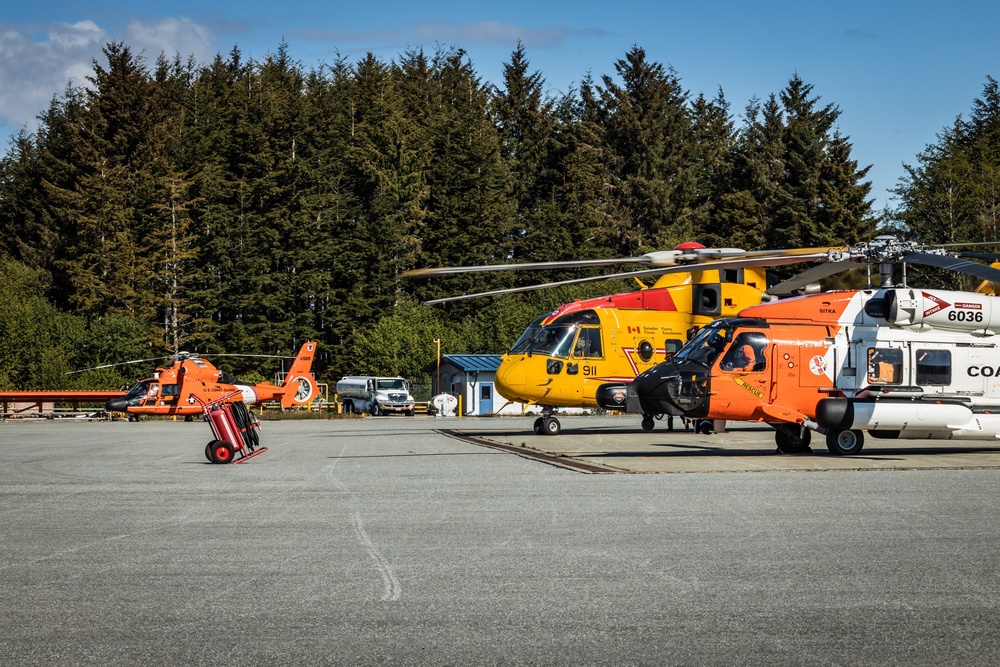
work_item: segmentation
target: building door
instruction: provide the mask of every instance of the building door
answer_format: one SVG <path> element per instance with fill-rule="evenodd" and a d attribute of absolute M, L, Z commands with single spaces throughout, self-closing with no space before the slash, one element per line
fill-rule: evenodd
<path fill-rule="evenodd" d="M 493 414 L 493 383 L 481 383 L 479 386 L 479 409 L 478 414 L 483 415 Z"/>

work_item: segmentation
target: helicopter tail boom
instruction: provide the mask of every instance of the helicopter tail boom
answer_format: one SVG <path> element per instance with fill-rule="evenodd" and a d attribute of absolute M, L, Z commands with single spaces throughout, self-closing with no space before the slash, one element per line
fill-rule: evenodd
<path fill-rule="evenodd" d="M 286 390 L 282 396 L 281 401 L 282 408 L 289 408 L 308 404 L 318 396 L 319 390 L 315 379 L 312 374 L 311 370 L 316 348 L 316 342 L 306 342 L 301 347 L 287 374 L 282 387 Z"/>

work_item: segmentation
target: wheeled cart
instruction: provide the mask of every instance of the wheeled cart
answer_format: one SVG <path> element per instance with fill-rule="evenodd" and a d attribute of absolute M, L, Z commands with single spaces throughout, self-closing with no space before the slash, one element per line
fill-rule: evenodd
<path fill-rule="evenodd" d="M 249 410 L 243 401 L 230 402 L 227 400 L 240 393 L 234 392 L 206 403 L 198 397 L 193 396 L 202 406 L 205 416 L 212 429 L 215 439 L 207 444 L 205 450 L 206 458 L 213 463 L 222 464 L 243 462 L 267 450 L 267 447 L 259 447 L 259 437 L 257 432 L 260 427 L 260 422 Z"/>

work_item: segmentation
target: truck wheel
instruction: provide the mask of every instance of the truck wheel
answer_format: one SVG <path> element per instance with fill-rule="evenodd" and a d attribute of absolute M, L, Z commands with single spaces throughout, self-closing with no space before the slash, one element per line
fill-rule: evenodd
<path fill-rule="evenodd" d="M 372 416 L 379 416 L 383 413 L 382 412 L 377 403 L 373 402 L 373 403 L 371 407 L 371 412 Z"/>

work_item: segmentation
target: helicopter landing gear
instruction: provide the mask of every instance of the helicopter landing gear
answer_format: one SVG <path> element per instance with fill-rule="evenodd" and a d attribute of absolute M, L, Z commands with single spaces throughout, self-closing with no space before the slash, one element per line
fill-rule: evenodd
<path fill-rule="evenodd" d="M 653 430 L 654 426 L 654 421 L 653 416 L 647 414 L 643 414 L 641 425 L 642 429 L 647 432 Z"/>
<path fill-rule="evenodd" d="M 141 420 L 140 419 L 139 415 L 129 413 L 127 416 L 127 420 L 130 422 L 138 422 Z"/>
<path fill-rule="evenodd" d="M 840 456 L 845 455 L 852 455 L 860 453 L 864 444 L 864 435 L 862 431 L 858 430 L 848 430 L 844 431 L 831 431 L 827 433 L 826 438 L 827 447 L 831 454 Z"/>
<path fill-rule="evenodd" d="M 784 425 L 782 426 L 776 426 L 775 438 L 777 446 L 779 452 L 785 454 L 796 454 L 810 452 L 809 444 L 811 439 L 811 431 L 800 427 L 796 425 Z"/>
<path fill-rule="evenodd" d="M 558 435 L 561 431 L 561 425 L 559 421 L 556 417 L 552 416 L 552 411 L 543 412 L 543 416 L 536 419 L 533 425 L 533 430 L 536 435 Z"/>
<path fill-rule="evenodd" d="M 674 423 L 674 415 L 670 414 L 659 414 L 651 415 L 643 413 L 642 427 L 644 431 L 648 431 L 652 430 L 654 426 L 652 422 L 653 419 L 660 421 L 666 419 L 668 431 L 673 431 Z M 650 422 L 647 426 L 647 419 Z"/>

